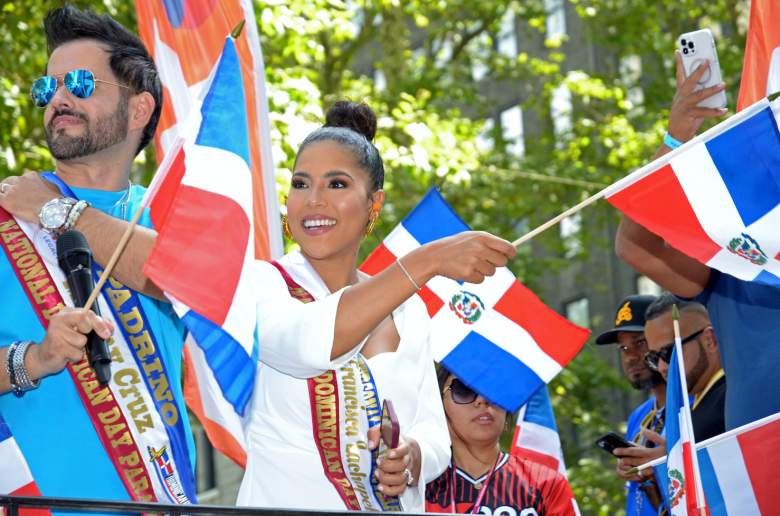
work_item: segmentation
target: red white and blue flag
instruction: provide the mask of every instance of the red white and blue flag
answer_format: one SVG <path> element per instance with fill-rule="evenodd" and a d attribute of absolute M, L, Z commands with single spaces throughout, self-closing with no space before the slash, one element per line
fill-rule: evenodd
<path fill-rule="evenodd" d="M 512 273 L 505 267 L 497 269 L 496 274 L 478 285 L 460 282 L 437 276 L 430 280 L 417 294 L 425 303 L 432 322 L 430 339 L 436 359 L 468 385 L 504 409 L 513 412 L 527 402 L 537 390 L 552 379 L 580 350 L 589 336 L 590 331 L 575 325 L 548 307 L 533 293 L 517 281 Z M 456 234 L 469 229 L 436 190 L 432 189 L 411 212 L 386 238 L 361 266 L 361 270 L 372 276 L 416 248 L 434 240 Z"/>
<path fill-rule="evenodd" d="M 738 516 L 748 514 L 777 514 L 778 510 L 777 496 L 780 491 L 780 468 L 776 459 L 780 454 L 780 413 L 731 431 L 729 436 L 711 438 L 712 444 L 702 443 L 698 453 L 702 482 L 711 516 Z"/>
<path fill-rule="evenodd" d="M 510 453 L 526 460 L 545 465 L 566 475 L 566 469 L 563 457 L 561 443 L 547 387 L 543 385 L 518 412 L 516 428 Z"/>
<path fill-rule="evenodd" d="M 740 110 L 773 93 L 780 92 L 780 22 L 780 3 L 776 0 L 751 0 L 750 16 L 747 34 L 739 96 L 737 106 Z"/>
<path fill-rule="evenodd" d="M 693 453 L 695 446 L 690 415 L 689 399 L 680 362 L 677 351 L 681 349 L 681 345 L 677 344 L 672 356 L 667 378 L 666 399 L 666 413 L 665 432 L 667 452 L 666 473 L 668 483 L 665 495 L 670 513 L 675 516 L 699 515 L 697 504 L 697 491 L 701 489 L 697 460 Z"/>
<path fill-rule="evenodd" d="M 0 416 L 0 462 L 2 473 L 0 477 L 0 494 L 19 496 L 42 496 L 37 486 L 27 463 L 5 420 Z M 35 515 L 51 514 L 48 510 L 22 510 L 20 514 Z"/>
<path fill-rule="evenodd" d="M 233 99 L 244 108 L 248 131 L 249 159 L 252 180 L 255 258 L 270 259 L 280 256 L 283 248 L 273 166 L 264 65 L 252 0 L 171 0 L 157 1 L 135 0 L 139 33 L 155 60 L 164 90 L 163 108 L 157 132 L 157 158 L 160 163 L 182 133 L 191 112 L 198 111 L 219 58 L 225 37 L 241 22 L 245 21 L 244 29 L 235 41 L 244 93 L 243 99 Z"/>
<path fill-rule="evenodd" d="M 241 418 L 245 412 L 253 390 L 258 353 L 254 338 L 256 325 L 255 295 L 250 277 L 254 260 L 251 162 L 239 59 L 232 39 L 227 37 L 219 63 L 199 111 L 193 114 L 194 135 L 172 150 L 148 191 L 152 221 L 158 232 L 156 243 L 144 267 L 144 273 L 171 298 L 174 309 L 190 332 L 185 350 L 187 361 L 185 387 L 188 404 L 198 416 L 215 446 L 240 464 L 246 461 Z"/>
<path fill-rule="evenodd" d="M 779 101 L 770 102 L 764 99 L 714 127 L 686 144 L 633 173 L 604 191 L 607 200 L 634 221 L 663 238 L 669 245 L 711 267 L 743 280 L 780 286 L 780 159 Z"/>

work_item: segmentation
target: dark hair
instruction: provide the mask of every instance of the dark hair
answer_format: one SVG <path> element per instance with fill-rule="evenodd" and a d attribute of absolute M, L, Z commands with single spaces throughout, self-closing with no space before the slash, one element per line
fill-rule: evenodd
<path fill-rule="evenodd" d="M 658 318 L 672 310 L 672 306 L 676 304 L 680 312 L 687 311 L 698 311 L 708 317 L 707 309 L 700 303 L 696 301 L 682 299 L 668 292 L 665 292 L 651 303 L 647 308 L 645 314 L 646 322 Z"/>
<path fill-rule="evenodd" d="M 377 149 L 372 142 L 377 130 L 377 119 L 372 109 L 366 104 L 343 100 L 335 103 L 327 112 L 325 125 L 311 133 L 305 138 L 298 151 L 296 161 L 303 151 L 311 144 L 322 141 L 334 141 L 349 149 L 355 157 L 359 165 L 369 176 L 372 192 L 382 189 L 384 180 L 384 170 L 383 161 Z"/>
<path fill-rule="evenodd" d="M 44 21 L 44 25 L 49 53 L 65 43 L 81 39 L 93 39 L 107 45 L 109 49 L 111 69 L 121 83 L 128 85 L 136 93 L 147 91 L 154 97 L 155 105 L 152 115 L 143 132 L 136 154 L 140 153 L 152 139 L 160 117 L 162 106 L 162 87 L 155 64 L 141 40 L 108 15 L 104 14 L 99 15 L 89 10 L 82 10 L 70 5 L 50 10 Z"/>
<path fill-rule="evenodd" d="M 436 364 L 437 383 L 438 381 L 439 391 L 440 395 L 443 397 L 444 393 L 443 392 L 445 384 L 451 373 L 448 369 L 439 363 Z"/>

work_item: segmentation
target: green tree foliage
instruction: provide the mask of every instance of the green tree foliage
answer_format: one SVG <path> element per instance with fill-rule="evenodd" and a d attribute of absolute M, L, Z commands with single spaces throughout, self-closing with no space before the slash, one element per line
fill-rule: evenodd
<path fill-rule="evenodd" d="M 379 115 L 378 145 L 385 159 L 387 201 L 377 230 L 363 248 L 368 253 L 432 185 L 438 187 L 469 225 L 513 239 L 648 161 L 661 139 L 674 89 L 673 45 L 677 34 L 708 25 L 714 29 L 731 107 L 736 100 L 747 16 L 747 0 L 450 0 L 255 0 L 255 9 L 266 65 L 275 160 L 280 197 L 286 194 L 296 149 L 306 134 L 321 123 L 324 110 L 337 98 L 366 100 Z M 622 509 L 622 484 L 613 473 L 614 461 L 597 453 L 592 444 L 598 435 L 615 427 L 615 414 L 606 408 L 602 395 L 607 390 L 627 390 L 626 382 L 592 350 L 585 349 L 549 387 L 562 431 L 569 476 L 583 514 L 618 514 Z M 29 83 L 45 69 L 46 51 L 40 24 L 45 11 L 58 3 L 35 0 L 28 2 L 1 1 L 0 61 L 0 177 L 52 166 L 43 138 L 40 112 L 28 99 Z M 603 225 L 616 222 L 616 212 L 603 203 L 587 209 L 578 255 L 564 257 L 562 244 L 555 231 L 540 237 L 522 251 L 511 267 L 525 283 L 535 287 L 542 271 L 555 271 L 588 257 L 590 249 L 612 245 L 604 236 Z M 524 156 L 512 154 L 498 126 L 486 133 L 485 120 L 498 114 L 513 97 L 536 122 L 527 130 Z M 546 8 L 565 2 L 568 26 L 577 28 L 579 40 L 546 34 Z M 572 98 L 571 124 L 557 133 L 549 105 L 559 85 L 566 85 Z M 109 12 L 130 28 L 135 27 L 133 2 L 117 0 L 73 3 Z M 516 57 L 497 51 L 506 17 L 515 20 L 519 45 Z M 134 175 L 148 179 L 155 165 L 151 149 L 139 159 Z M 477 144 L 481 133 L 493 139 L 491 146 Z M 374 80 L 378 71 L 384 76 L 384 84 Z M 475 68 L 484 76 L 475 80 Z"/>

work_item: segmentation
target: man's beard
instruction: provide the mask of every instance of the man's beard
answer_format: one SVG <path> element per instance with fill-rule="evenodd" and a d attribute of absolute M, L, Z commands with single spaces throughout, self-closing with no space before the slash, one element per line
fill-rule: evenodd
<path fill-rule="evenodd" d="M 128 97 L 122 94 L 115 112 L 98 118 L 94 126 L 94 131 L 91 122 L 85 115 L 65 109 L 55 112 L 49 124 L 45 127 L 46 141 L 52 155 L 56 160 L 70 160 L 94 154 L 125 140 L 127 136 L 128 108 Z M 64 114 L 80 118 L 85 122 L 85 129 L 83 134 L 79 136 L 70 136 L 62 132 L 56 136 L 52 125 L 57 116 Z"/>
<path fill-rule="evenodd" d="M 709 359 L 700 343 L 699 354 L 699 358 L 691 369 L 686 375 L 686 380 L 689 391 L 699 380 L 704 373 L 709 367 Z"/>
<path fill-rule="evenodd" d="M 634 389 L 643 391 L 651 389 L 660 384 L 664 382 L 663 376 L 659 372 L 651 370 L 651 376 L 647 378 L 636 380 L 630 383 Z"/>

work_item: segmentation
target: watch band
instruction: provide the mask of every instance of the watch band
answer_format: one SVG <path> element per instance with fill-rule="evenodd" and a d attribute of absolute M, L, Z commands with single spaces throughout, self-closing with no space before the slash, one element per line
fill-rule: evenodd
<path fill-rule="evenodd" d="M 64 232 L 74 228 L 78 219 L 82 213 L 86 208 L 90 206 L 90 203 L 84 200 L 80 200 L 71 207 L 69 212 L 65 223 L 59 232 L 60 234 Z"/>

